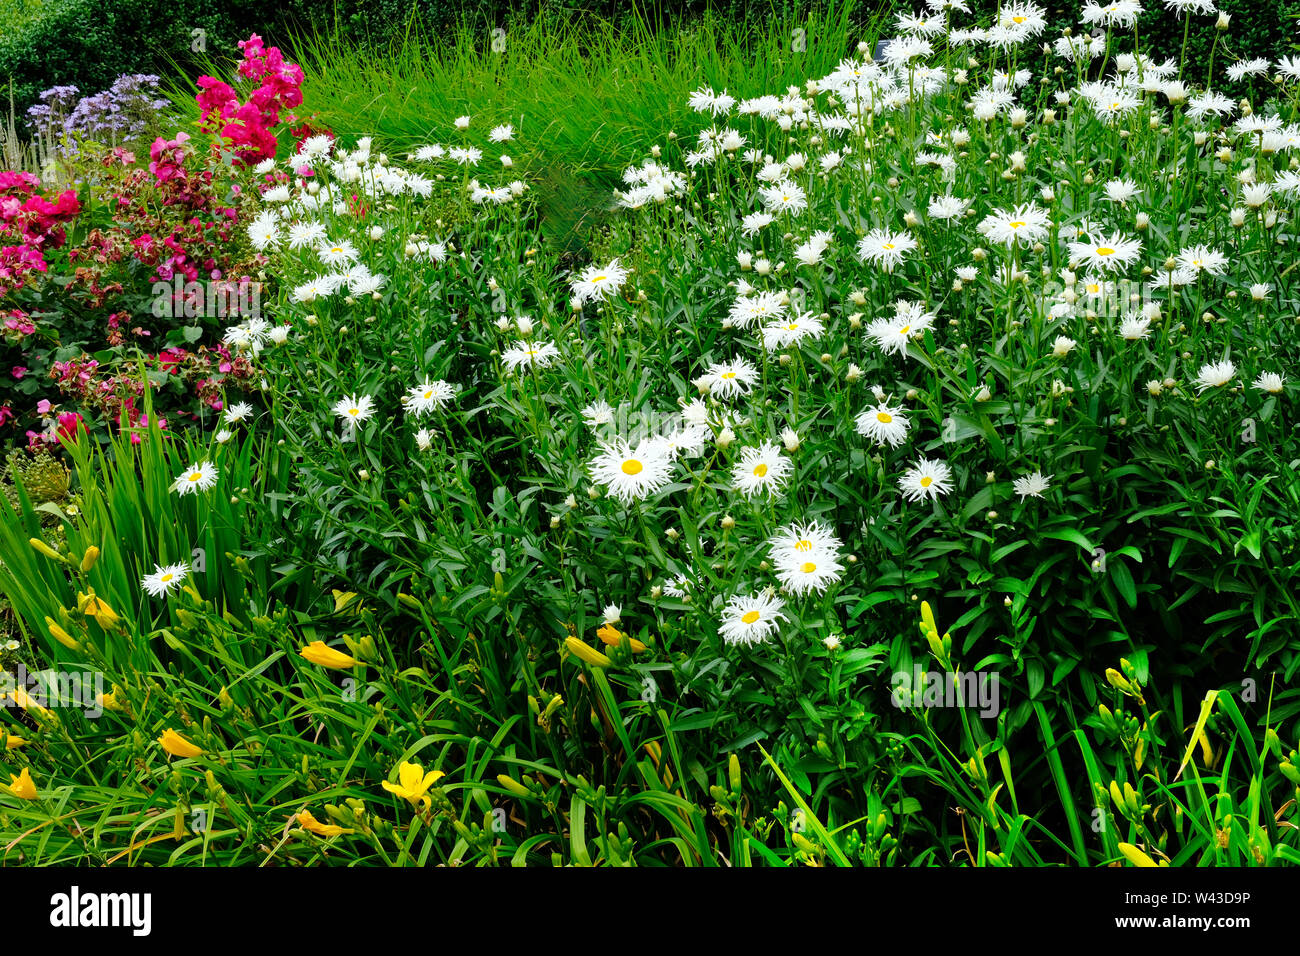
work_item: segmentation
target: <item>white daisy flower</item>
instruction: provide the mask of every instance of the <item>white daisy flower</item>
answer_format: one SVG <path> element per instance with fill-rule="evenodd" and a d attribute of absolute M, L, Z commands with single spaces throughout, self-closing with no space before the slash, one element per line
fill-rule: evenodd
<path fill-rule="evenodd" d="M 882 403 L 860 413 L 855 420 L 856 432 L 879 444 L 887 444 L 894 448 L 906 440 L 909 427 L 909 422 L 905 414 L 905 410 L 899 407 L 893 407 Z"/>
<path fill-rule="evenodd" d="M 741 452 L 741 459 L 733 466 L 732 475 L 734 487 L 748 497 L 761 491 L 773 496 L 779 493 L 793 468 L 791 460 L 783 455 L 779 446 L 765 441 L 761 446 L 744 448 Z"/>
<path fill-rule="evenodd" d="M 607 492 L 626 504 L 643 499 L 668 484 L 671 479 L 673 464 L 660 442 L 652 439 L 640 441 L 634 450 L 624 439 L 617 439 L 610 443 L 602 443 L 602 450 L 590 463 L 591 473 L 596 481 L 607 486 Z"/>
<path fill-rule="evenodd" d="M 777 621 L 786 619 L 782 611 L 784 604 L 783 600 L 765 592 L 751 596 L 737 595 L 732 597 L 722 611 L 722 622 L 719 629 L 720 636 L 729 644 L 739 644 L 750 645 L 764 641 L 777 627 Z"/>
<path fill-rule="evenodd" d="M 346 397 L 337 402 L 333 407 L 334 414 L 346 423 L 353 425 L 371 418 L 374 412 L 374 403 L 372 397 L 368 395 L 358 396 L 354 394 Z"/>
<path fill-rule="evenodd" d="M 1029 496 L 1043 498 L 1043 492 L 1049 489 L 1051 475 L 1045 476 L 1038 470 L 1013 481 L 1013 489 L 1022 499 Z"/>
<path fill-rule="evenodd" d="M 922 458 L 897 481 L 905 498 L 910 501 L 919 501 L 927 498 L 934 499 L 953 490 L 951 468 L 942 461 Z"/>
<path fill-rule="evenodd" d="M 204 461 L 192 465 L 175 479 L 171 489 L 182 495 L 210 490 L 215 485 L 219 475 L 218 469 L 210 462 Z"/>
<path fill-rule="evenodd" d="M 144 576 L 141 581 L 142 590 L 154 597 L 163 597 L 180 587 L 191 570 L 187 563 L 182 562 L 165 566 L 156 565 L 153 572 Z"/>
<path fill-rule="evenodd" d="M 455 389 L 449 382 L 442 380 L 431 381 L 427 380 L 420 384 L 412 387 L 403 398 L 402 402 L 407 412 L 418 417 L 443 408 L 454 398 Z"/>
<path fill-rule="evenodd" d="M 1221 386 L 1226 384 L 1236 375 L 1236 367 L 1231 361 L 1225 360 L 1220 362 L 1204 364 L 1199 370 L 1195 381 L 1199 393 L 1209 388 Z"/>
<path fill-rule="evenodd" d="M 520 342 L 505 351 L 502 355 L 502 360 L 507 370 L 512 372 L 525 367 L 547 368 L 561 355 L 555 344 L 540 342 Z"/>

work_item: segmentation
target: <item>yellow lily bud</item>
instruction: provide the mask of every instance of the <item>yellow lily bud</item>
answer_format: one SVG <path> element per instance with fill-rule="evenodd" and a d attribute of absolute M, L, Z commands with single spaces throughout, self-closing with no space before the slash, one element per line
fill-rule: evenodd
<path fill-rule="evenodd" d="M 565 645 L 571 653 L 590 664 L 599 667 L 609 667 L 612 662 L 607 656 L 597 651 L 577 638 L 571 637 L 565 639 Z"/>
<path fill-rule="evenodd" d="M 80 646 L 75 638 L 51 618 L 47 616 L 45 619 L 47 626 L 52 636 L 67 648 L 75 650 Z"/>
<path fill-rule="evenodd" d="M 202 754 L 202 749 L 173 729 L 167 728 L 158 739 L 158 743 L 162 746 L 165 751 L 174 756 L 186 758 L 198 757 Z"/>
<path fill-rule="evenodd" d="M 34 549 L 52 559 L 66 563 L 66 559 L 42 540 L 34 537 L 29 539 L 29 543 Z"/>
<path fill-rule="evenodd" d="M 1121 853 L 1135 866 L 1144 868 L 1160 866 L 1152 858 L 1139 848 L 1134 845 L 1126 843 L 1119 843 L 1118 847 Z"/>
<path fill-rule="evenodd" d="M 26 745 L 29 741 L 24 738 L 13 733 L 6 733 L 5 738 L 5 750 L 11 750 Z"/>
<path fill-rule="evenodd" d="M 624 635 L 611 625 L 605 625 L 597 630 L 597 635 L 604 644 L 611 646 L 619 646 Z M 629 638 L 629 643 L 632 650 L 637 653 L 647 650 L 647 645 L 637 639 Z"/>
<path fill-rule="evenodd" d="M 512 793 L 519 797 L 526 797 L 530 796 L 530 792 L 523 784 L 506 774 L 499 774 L 496 779 L 505 788 Z"/>
<path fill-rule="evenodd" d="M 354 658 L 341 652 L 328 647 L 324 642 L 319 640 L 310 643 L 299 650 L 302 657 L 311 662 L 327 668 L 345 670 L 356 666 L 359 662 Z"/>
<path fill-rule="evenodd" d="M 81 562 L 80 569 L 83 573 L 89 572 L 97 561 L 101 553 L 99 548 L 92 545 L 86 551 Z"/>
<path fill-rule="evenodd" d="M 927 601 L 921 602 L 921 611 L 924 628 L 929 632 L 937 635 L 937 625 L 931 607 Z"/>

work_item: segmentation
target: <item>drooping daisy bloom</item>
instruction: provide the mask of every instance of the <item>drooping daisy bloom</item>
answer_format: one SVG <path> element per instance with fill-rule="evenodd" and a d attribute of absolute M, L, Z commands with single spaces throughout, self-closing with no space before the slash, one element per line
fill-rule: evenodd
<path fill-rule="evenodd" d="M 244 402 L 232 404 L 225 412 L 224 418 L 226 422 L 231 424 L 240 422 L 244 420 L 252 413 L 253 409 L 251 404 Z"/>
<path fill-rule="evenodd" d="M 759 448 L 748 447 L 741 450 L 741 460 L 733 466 L 732 477 L 735 488 L 748 497 L 760 491 L 773 495 L 779 492 L 793 468 L 791 460 L 782 454 L 779 446 L 765 441 Z"/>
<path fill-rule="evenodd" d="M 922 458 L 898 480 L 898 484 L 905 498 L 910 501 L 919 501 L 927 498 L 935 499 L 941 494 L 947 493 L 953 490 L 951 469 L 942 461 Z"/>
<path fill-rule="evenodd" d="M 1134 341 L 1148 339 L 1151 322 L 1150 319 L 1135 312 L 1130 312 L 1122 321 L 1118 331 L 1120 336 L 1126 340 Z"/>
<path fill-rule="evenodd" d="M 1208 388 L 1221 386 L 1226 384 L 1235 376 L 1236 368 L 1234 364 L 1228 360 L 1215 363 L 1208 363 L 1199 370 L 1195 383 L 1198 389 L 1198 393 L 1202 392 Z"/>
<path fill-rule="evenodd" d="M 962 217 L 969 205 L 969 201 L 950 195 L 943 195 L 932 199 L 928 208 L 928 217 L 934 220 L 947 221 Z"/>
<path fill-rule="evenodd" d="M 587 425 L 592 428 L 602 425 L 613 423 L 614 415 L 612 407 L 603 400 L 599 400 L 587 406 L 582 411 L 582 416 Z"/>
<path fill-rule="evenodd" d="M 619 290 L 628 277 L 630 271 L 620 266 L 616 258 L 605 266 L 590 266 L 583 271 L 578 279 L 574 280 L 572 284 L 573 295 L 579 302 L 602 301 Z"/>
<path fill-rule="evenodd" d="M 806 339 L 821 335 L 825 329 L 824 325 L 820 320 L 813 318 L 811 311 L 800 315 L 792 316 L 762 329 L 764 347 L 769 351 L 775 351 Z"/>
<path fill-rule="evenodd" d="M 747 329 L 756 322 L 778 319 L 786 314 L 787 308 L 782 292 L 763 291 L 739 296 L 729 309 L 728 322 L 732 325 Z"/>
<path fill-rule="evenodd" d="M 1132 180 L 1125 178 L 1107 181 L 1104 187 L 1104 192 L 1108 201 L 1124 205 L 1140 192 L 1141 188 Z"/>
<path fill-rule="evenodd" d="M 768 542 L 774 562 L 792 555 L 797 557 L 826 554 L 837 555 L 841 546 L 839 539 L 826 527 L 816 520 L 806 525 L 792 524 L 782 529 L 770 538 Z"/>
<path fill-rule="evenodd" d="M 1077 345 L 1076 341 L 1066 336 L 1057 336 L 1053 343 L 1053 354 L 1055 357 L 1062 358 L 1068 355 Z"/>
<path fill-rule="evenodd" d="M 909 422 L 902 408 L 889 406 L 883 403 L 859 413 L 855 420 L 856 432 L 880 444 L 887 444 L 894 448 L 906 440 L 909 427 Z"/>
<path fill-rule="evenodd" d="M 415 434 L 415 439 L 418 450 L 423 451 L 429 451 L 432 447 L 433 432 L 427 428 L 421 428 Z"/>
<path fill-rule="evenodd" d="M 355 425 L 370 418 L 374 412 L 374 402 L 372 396 L 366 395 L 357 396 L 356 394 L 345 397 L 333 406 L 333 413 L 345 422 L 345 424 Z"/>
<path fill-rule="evenodd" d="M 262 251 L 279 245 L 282 238 L 279 231 L 279 219 L 275 212 L 270 210 L 264 210 L 248 226 L 248 237 L 255 250 Z"/>
<path fill-rule="evenodd" d="M 501 356 L 507 370 L 512 372 L 524 367 L 531 367 L 544 368 L 549 367 L 560 354 L 559 350 L 554 344 L 542 342 L 521 342 L 508 349 Z"/>
<path fill-rule="evenodd" d="M 192 465 L 184 472 L 175 479 L 171 489 L 182 495 L 210 490 L 216 483 L 219 473 L 215 465 L 207 461 L 203 461 Z"/>
<path fill-rule="evenodd" d="M 1050 219 L 1047 212 L 1032 203 L 1016 207 L 1010 211 L 999 209 L 988 215 L 982 222 L 983 232 L 991 242 L 1001 243 L 1009 246 L 1013 244 L 1031 244 L 1045 238 L 1048 234 Z"/>
<path fill-rule="evenodd" d="M 326 227 L 322 223 L 314 221 L 304 221 L 291 224 L 288 231 L 290 249 L 298 249 L 310 246 L 318 246 L 326 241 Z"/>
<path fill-rule="evenodd" d="M 1045 476 L 1037 469 L 1037 471 L 1013 480 L 1013 489 L 1020 496 L 1022 501 L 1028 496 L 1043 498 L 1043 492 L 1049 489 L 1051 475 Z"/>
<path fill-rule="evenodd" d="M 672 473 L 673 463 L 659 442 L 654 440 L 642 440 L 634 450 L 624 439 L 617 439 L 610 443 L 602 443 L 602 450 L 590 463 L 591 473 L 596 481 L 607 486 L 608 492 L 625 504 L 638 500 L 642 500 L 668 483 Z"/>
<path fill-rule="evenodd" d="M 1279 394 L 1283 391 L 1284 383 L 1284 377 L 1277 373 L 1266 372 L 1260 374 L 1253 384 L 1257 388 L 1265 392 L 1273 394 Z"/>
<path fill-rule="evenodd" d="M 777 621 L 786 619 L 781 610 L 784 606 L 784 600 L 764 592 L 752 596 L 738 595 L 732 597 L 722 611 L 722 622 L 719 629 L 720 636 L 729 644 L 750 645 L 764 641 L 777 627 Z"/>
<path fill-rule="evenodd" d="M 144 576 L 141 581 L 141 588 L 153 597 L 162 597 L 179 588 L 189 573 L 189 567 L 187 563 L 183 562 L 164 566 L 156 565 L 152 573 Z"/>
<path fill-rule="evenodd" d="M 896 233 L 888 230 L 876 229 L 864 236 L 858 243 L 858 255 L 860 260 L 880 265 L 887 272 L 892 272 L 896 266 L 902 262 L 907 253 L 917 248 L 916 240 L 906 233 Z"/>
<path fill-rule="evenodd" d="M 498 143 L 509 141 L 513 136 L 513 126 L 509 124 L 504 124 L 495 127 L 490 131 L 488 137 L 491 142 Z"/>
<path fill-rule="evenodd" d="M 706 373 L 710 393 L 720 399 L 728 400 L 747 393 L 759 380 L 759 372 L 756 366 L 743 359 L 736 359 L 729 362 L 715 363 L 709 366 Z"/>
<path fill-rule="evenodd" d="M 451 384 L 443 380 L 426 381 L 411 388 L 402 400 L 407 412 L 418 417 L 443 408 L 454 398 L 455 390 Z"/>
<path fill-rule="evenodd" d="M 1087 242 L 1072 242 L 1067 245 L 1072 259 L 1091 268 L 1112 271 L 1124 269 L 1135 263 L 1140 256 L 1142 245 L 1140 240 L 1126 239 L 1117 232 L 1107 238 L 1093 239 Z"/>
<path fill-rule="evenodd" d="M 908 343 L 914 336 L 920 335 L 933 327 L 935 317 L 933 313 L 924 311 L 924 306 L 920 303 L 901 301 L 895 303 L 895 315 L 892 319 L 883 317 L 873 321 L 867 328 L 867 334 L 885 354 L 904 354 Z"/>
<path fill-rule="evenodd" d="M 773 214 L 766 212 L 754 212 L 744 217 L 741 221 L 741 232 L 748 237 L 754 236 L 765 227 L 774 221 Z"/>

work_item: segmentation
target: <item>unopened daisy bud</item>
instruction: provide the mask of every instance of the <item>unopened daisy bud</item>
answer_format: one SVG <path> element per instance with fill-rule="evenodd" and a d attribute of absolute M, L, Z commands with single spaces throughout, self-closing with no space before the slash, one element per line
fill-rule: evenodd
<path fill-rule="evenodd" d="M 1229 28 L 1231 14 L 1223 11 L 1219 11 L 1217 20 L 1215 26 L 1216 30 L 1221 31 L 1227 31 Z"/>
<path fill-rule="evenodd" d="M 992 396 L 990 389 L 986 386 L 983 386 L 975 396 L 975 400 L 979 402 L 985 402 L 990 400 Z"/>
<path fill-rule="evenodd" d="M 904 217 L 904 223 L 909 228 L 914 227 L 918 224 L 919 220 L 913 211 L 908 211 Z"/>
<path fill-rule="evenodd" d="M 986 514 L 986 520 L 991 521 L 989 522 L 995 521 L 998 517 L 998 512 L 991 510 Z"/>
<path fill-rule="evenodd" d="M 550 520 L 550 528 L 553 530 L 559 528 L 561 522 L 559 516 L 552 516 Z"/>
<path fill-rule="evenodd" d="M 368 234 L 372 241 L 378 241 L 384 234 L 384 229 L 380 226 L 376 225 L 371 227 Z"/>
<path fill-rule="evenodd" d="M 851 363 L 848 368 L 845 374 L 845 378 L 847 382 L 852 383 L 858 381 L 861 377 L 863 373 L 861 369 L 855 364 Z"/>
<path fill-rule="evenodd" d="M 981 247 L 977 247 L 971 251 L 971 255 L 972 259 L 977 262 L 983 262 L 987 256 L 987 251 Z"/>
<path fill-rule="evenodd" d="M 1235 208 L 1230 211 L 1230 223 L 1235 228 L 1240 228 L 1244 226 L 1247 215 L 1245 209 Z"/>
<path fill-rule="evenodd" d="M 771 261 L 765 258 L 761 258 L 754 263 L 754 270 L 760 275 L 769 275 L 772 270 L 772 266 Z"/>
<path fill-rule="evenodd" d="M 732 444 L 736 440 L 736 436 L 733 430 L 729 427 L 724 427 L 715 439 L 716 446 L 724 450 Z"/>
<path fill-rule="evenodd" d="M 918 393 L 917 389 L 913 388 L 909 388 L 905 394 L 907 399 L 910 401 L 914 401 L 918 397 Z"/>
<path fill-rule="evenodd" d="M 720 522 L 722 529 L 728 531 L 734 529 L 736 523 L 734 518 L 729 515 L 725 515 Z"/>
<path fill-rule="evenodd" d="M 367 481 L 371 478 L 369 471 L 365 469 L 358 470 L 358 477 L 363 481 Z"/>
<path fill-rule="evenodd" d="M 664 534 L 669 540 L 674 541 L 678 540 L 680 537 L 680 532 L 673 527 L 671 527 L 665 530 Z"/>
<path fill-rule="evenodd" d="M 783 367 L 789 366 L 792 360 L 791 355 L 784 353 L 778 356 L 778 363 Z"/>
<path fill-rule="evenodd" d="M 787 427 L 782 431 L 781 436 L 784 446 L 788 452 L 792 453 L 798 450 L 801 444 L 800 439 L 796 431 Z"/>
<path fill-rule="evenodd" d="M 986 484 L 992 484 L 996 482 L 996 473 L 992 471 L 987 471 L 986 473 L 985 480 Z"/>
<path fill-rule="evenodd" d="M 1004 606 L 1009 607 L 1011 606 L 1013 602 L 1011 596 L 1004 596 Z"/>

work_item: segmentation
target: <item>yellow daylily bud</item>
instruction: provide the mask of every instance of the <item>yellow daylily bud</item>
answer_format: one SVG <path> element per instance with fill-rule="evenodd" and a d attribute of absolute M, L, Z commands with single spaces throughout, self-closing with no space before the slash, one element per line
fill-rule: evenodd
<path fill-rule="evenodd" d="M 927 601 L 921 602 L 921 610 L 923 625 L 928 632 L 938 635 L 937 626 L 931 607 Z"/>
<path fill-rule="evenodd" d="M 420 601 L 412 595 L 405 593 L 398 593 L 397 598 L 401 603 L 412 609 L 417 611 L 422 609 L 422 605 Z"/>
<path fill-rule="evenodd" d="M 359 663 L 355 658 L 329 647 L 322 641 L 317 640 L 312 642 L 300 649 L 299 654 L 308 661 L 328 668 L 344 670 L 352 668 Z"/>
<path fill-rule="evenodd" d="M 612 662 L 607 656 L 597 651 L 577 638 L 571 637 L 565 639 L 565 645 L 571 653 L 590 664 L 599 667 L 609 667 Z"/>
<path fill-rule="evenodd" d="M 97 561 L 101 553 L 99 548 L 92 545 L 86 551 L 81 562 L 80 569 L 83 573 L 89 572 Z"/>
<path fill-rule="evenodd" d="M 26 711 L 33 712 L 42 718 L 57 722 L 57 716 L 49 709 L 39 704 L 29 696 L 23 687 L 16 687 L 6 695 L 13 699 L 16 705 Z"/>
<path fill-rule="evenodd" d="M 5 750 L 11 750 L 27 745 L 29 741 L 26 739 L 13 733 L 5 733 Z"/>
<path fill-rule="evenodd" d="M 522 797 L 526 797 L 530 796 L 530 791 L 522 784 L 507 774 L 499 774 L 496 779 L 506 789 L 517 796 Z"/>
<path fill-rule="evenodd" d="M 1126 843 L 1119 843 L 1118 847 L 1121 853 L 1135 866 L 1144 868 L 1160 866 L 1153 859 L 1142 850 L 1134 845 Z"/>
<path fill-rule="evenodd" d="M 611 646 L 619 646 L 624 635 L 611 625 L 605 625 L 597 630 L 597 635 L 604 644 Z M 634 652 L 642 652 L 647 649 L 647 645 L 640 641 L 629 637 L 629 645 Z"/>
<path fill-rule="evenodd" d="M 47 626 L 52 636 L 67 648 L 75 650 L 79 645 L 75 638 L 51 618 L 47 616 L 45 619 Z"/>
<path fill-rule="evenodd" d="M 8 788 L 12 795 L 24 800 L 37 800 L 38 792 L 30 773 L 30 768 L 24 767 L 19 775 L 11 775 L 11 781 Z"/>
<path fill-rule="evenodd" d="M 33 537 L 29 539 L 29 543 L 32 548 L 52 559 L 66 563 L 67 559 L 52 548 L 41 539 Z"/>
<path fill-rule="evenodd" d="M 173 729 L 167 728 L 158 739 L 158 743 L 162 746 L 165 751 L 174 756 L 186 758 L 191 758 L 200 756 L 202 752 L 201 748 Z"/>
<path fill-rule="evenodd" d="M 321 836 L 328 837 L 353 833 L 354 829 L 342 827 L 334 824 L 327 824 L 319 822 L 309 811 L 303 810 L 296 815 L 296 820 L 304 829 Z"/>

